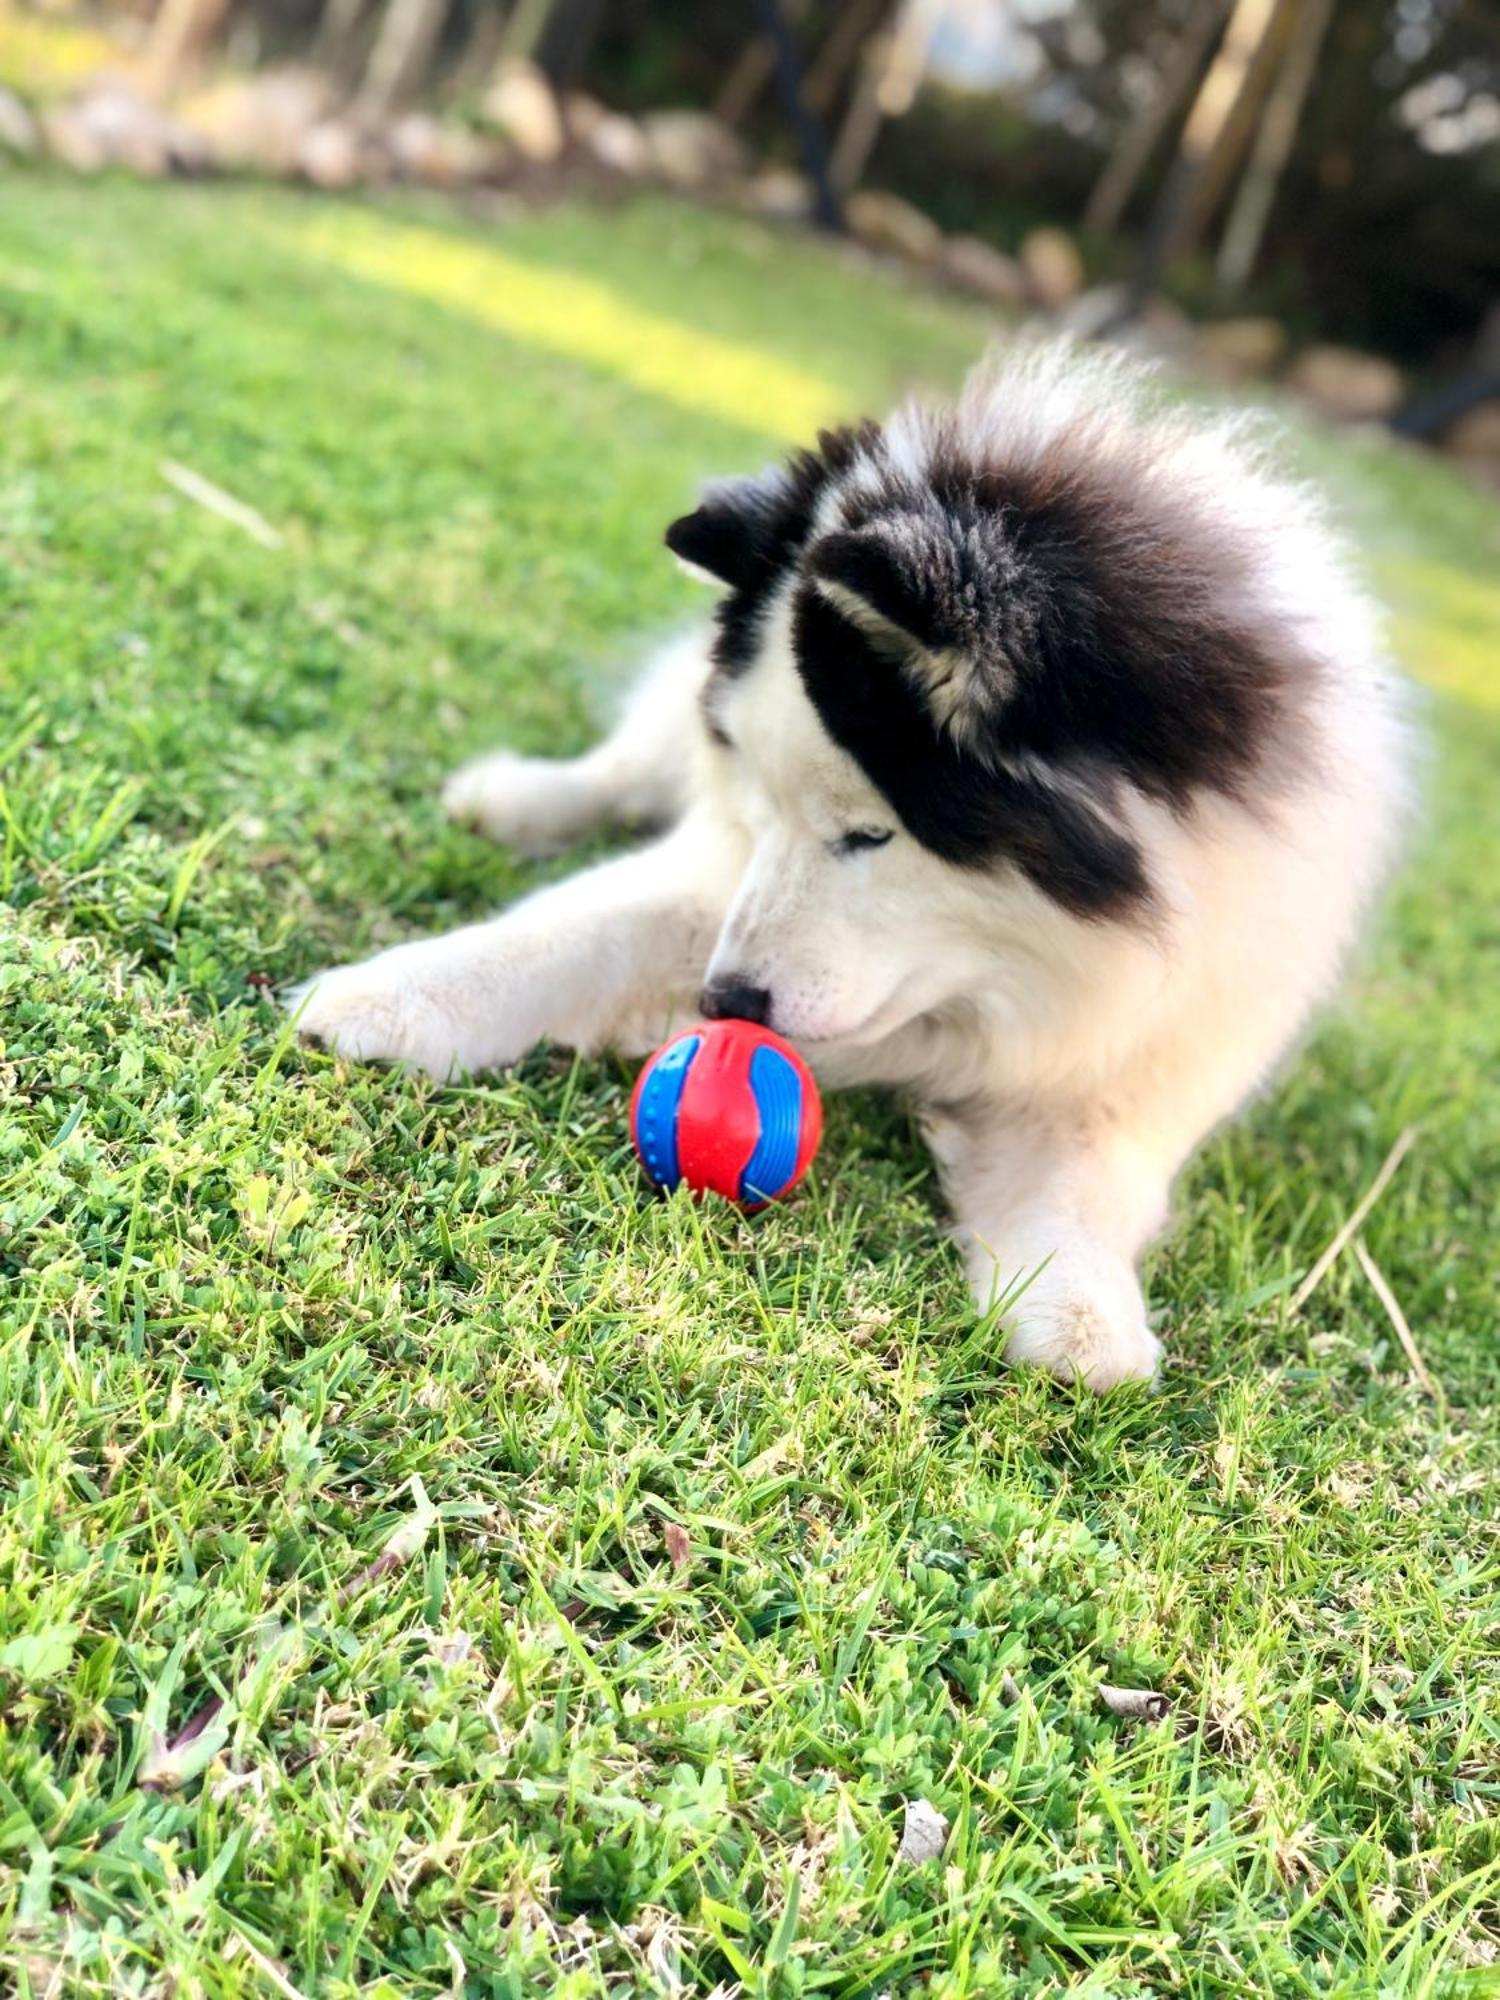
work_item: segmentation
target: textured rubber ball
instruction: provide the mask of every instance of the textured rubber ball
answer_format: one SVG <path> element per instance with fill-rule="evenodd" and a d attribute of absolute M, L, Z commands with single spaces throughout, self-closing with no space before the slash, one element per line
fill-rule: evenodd
<path fill-rule="evenodd" d="M 798 1053 L 771 1030 L 744 1020 L 724 1019 L 692 1026 L 670 1039 L 646 1061 L 631 1099 L 631 1131 L 644 1171 L 655 1186 L 669 1192 L 684 1182 L 698 1194 L 713 1191 L 747 1209 L 757 1209 L 791 1192 L 810 1165 L 821 1139 L 823 1109 L 815 1080 Z"/>

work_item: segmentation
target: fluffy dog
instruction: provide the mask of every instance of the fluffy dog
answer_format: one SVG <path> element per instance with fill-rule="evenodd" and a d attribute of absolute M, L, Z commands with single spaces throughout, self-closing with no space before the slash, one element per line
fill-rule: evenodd
<path fill-rule="evenodd" d="M 406 1061 L 439 1076 L 509 1064 L 540 1039 L 641 1053 L 693 1012 L 762 1020 L 793 1040 L 828 1085 L 888 1083 L 915 1097 L 950 1200 L 979 1310 L 1002 1304 L 1006 1355 L 1100 1387 L 1154 1373 L 1158 1360 L 1135 1263 L 1165 1219 L 1173 1176 L 1199 1140 L 1261 1084 L 1334 984 L 1403 821 L 1409 753 L 1375 618 L 1316 497 L 1273 471 L 1243 420 L 1173 409 L 1130 364 L 1051 346 L 993 358 L 948 409 L 905 408 L 886 424 L 832 431 L 784 465 L 711 486 L 666 542 L 720 593 L 713 628 L 662 653 L 609 740 L 571 762 L 493 755 L 458 771 L 444 794 L 450 814 L 522 849 L 544 852 L 608 823 L 670 827 L 656 842 L 536 894 L 498 918 L 320 975 L 293 995 L 302 1033 L 350 1057 Z"/>

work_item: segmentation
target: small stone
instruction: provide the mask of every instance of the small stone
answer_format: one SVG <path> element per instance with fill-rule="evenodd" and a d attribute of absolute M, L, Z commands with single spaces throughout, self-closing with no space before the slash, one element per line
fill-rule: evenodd
<path fill-rule="evenodd" d="M 1021 309 L 1027 301 L 1027 285 L 1024 273 L 1018 261 L 973 234 L 949 237 L 943 246 L 941 263 L 944 275 L 956 286 L 990 303 L 1006 309 Z"/>
<path fill-rule="evenodd" d="M 1288 349 L 1287 329 L 1275 318 L 1249 316 L 1222 320 L 1199 327 L 1194 336 L 1190 356 L 1193 367 L 1218 382 L 1235 385 L 1272 374 L 1281 363 Z"/>
<path fill-rule="evenodd" d="M 316 187 L 333 192 L 346 191 L 359 185 L 369 177 L 370 160 L 367 147 L 356 129 L 343 120 L 327 119 L 312 127 L 303 137 L 297 153 L 297 170 Z"/>
<path fill-rule="evenodd" d="M 1500 487 L 1500 399 L 1489 399 L 1474 406 L 1450 426 L 1443 439 L 1444 448 L 1471 472 L 1496 487 Z"/>
<path fill-rule="evenodd" d="M 1087 288 L 1056 314 L 1059 327 L 1081 340 L 1106 342 L 1122 351 L 1161 360 L 1180 361 L 1192 344 L 1193 324 L 1173 302 L 1157 294 L 1137 304 L 1127 283 L 1115 281 Z"/>
<path fill-rule="evenodd" d="M 878 190 L 861 190 L 850 196 L 844 205 L 844 222 L 855 239 L 872 251 L 894 255 L 922 265 L 935 265 L 943 250 L 943 235 L 937 225 L 922 211 L 898 195 Z"/>
<path fill-rule="evenodd" d="M 597 127 L 612 114 L 602 101 L 585 91 L 569 91 L 562 100 L 562 116 L 567 133 L 574 141 L 585 142 Z"/>
<path fill-rule="evenodd" d="M 121 85 L 105 84 L 49 114 L 43 123 L 46 140 L 51 153 L 71 170 L 87 174 L 117 166 L 145 178 L 163 178 L 172 168 L 168 122 L 157 109 Z"/>
<path fill-rule="evenodd" d="M 1057 316 L 1060 327 L 1080 340 L 1090 341 L 1106 337 L 1118 338 L 1118 334 L 1108 334 L 1110 327 L 1119 328 L 1129 322 L 1123 316 L 1130 312 L 1131 294 L 1129 285 L 1122 281 L 1111 281 L 1090 287 L 1080 293 L 1059 310 Z"/>
<path fill-rule="evenodd" d="M 43 114 L 42 130 L 47 149 L 51 156 L 70 171 L 81 175 L 91 175 L 101 172 L 109 162 L 106 146 L 74 107 L 63 106 Z"/>
<path fill-rule="evenodd" d="M 1158 295 L 1147 300 L 1132 328 L 1125 344 L 1140 354 L 1157 359 L 1179 362 L 1191 351 L 1195 330 L 1189 316 L 1171 300 Z"/>
<path fill-rule="evenodd" d="M 1377 421 L 1391 415 L 1403 400 L 1405 384 L 1400 368 L 1385 358 L 1349 348 L 1325 344 L 1308 347 L 1295 358 L 1285 377 L 1287 384 L 1309 399 L 1322 414 L 1335 421 L 1354 422 Z"/>
<path fill-rule="evenodd" d="M 776 222 L 799 223 L 807 221 L 814 212 L 814 195 L 810 181 L 802 174 L 784 167 L 771 167 L 750 178 L 742 189 L 742 204 L 748 212 Z"/>
<path fill-rule="evenodd" d="M 189 176 L 196 176 L 212 172 L 216 164 L 211 146 L 202 134 L 179 119 L 168 117 L 162 123 L 173 173 Z"/>
<path fill-rule="evenodd" d="M 499 138 L 483 136 L 462 125 L 446 125 L 427 113 L 413 112 L 395 121 L 386 138 L 396 171 L 403 179 L 438 188 L 454 188 L 478 184 L 493 184 L 503 178 L 512 158 L 509 148 Z"/>
<path fill-rule="evenodd" d="M 0 86 L 0 151 L 23 157 L 31 157 L 40 150 L 41 134 L 36 121 L 26 103 L 13 90 Z"/>
<path fill-rule="evenodd" d="M 387 141 L 395 168 L 400 178 L 421 181 L 429 177 L 430 163 L 439 148 L 442 129 L 437 119 L 424 112 L 412 112 L 397 119 L 388 130 Z"/>
<path fill-rule="evenodd" d="M 1063 229 L 1044 227 L 1031 231 L 1020 245 L 1019 256 L 1034 302 L 1045 310 L 1058 311 L 1082 291 L 1085 281 L 1083 261 L 1074 241 Z"/>
<path fill-rule="evenodd" d="M 179 107 L 180 122 L 205 143 L 213 159 L 224 167 L 273 175 L 288 175 L 297 170 L 300 150 L 307 135 L 331 114 L 333 98 L 329 81 L 316 73 L 294 68 L 268 71 L 247 79 L 216 85 L 187 99 Z"/>
<path fill-rule="evenodd" d="M 534 164 L 547 165 L 559 159 L 567 140 L 561 113 L 552 84 L 535 64 L 515 57 L 501 61 L 482 102 L 485 117 L 501 129 L 523 159 Z"/>
<path fill-rule="evenodd" d="M 1456 420 L 1446 433 L 1443 440 L 1445 448 L 1455 455 L 1464 458 L 1500 458 L 1500 398 L 1492 398 L 1477 404 Z"/>
<path fill-rule="evenodd" d="M 907 1800 L 905 1805 L 903 1831 L 899 1849 L 899 1858 L 912 1865 L 919 1866 L 941 1854 L 947 1839 L 949 1823 L 945 1816 L 925 1800 Z"/>
<path fill-rule="evenodd" d="M 740 175 L 745 167 L 744 147 L 730 128 L 709 113 L 687 110 L 664 110 L 647 114 L 641 121 L 641 131 L 648 150 L 653 171 L 671 187 L 688 193 Z"/>
<path fill-rule="evenodd" d="M 623 113 L 596 106 L 597 114 L 581 126 L 572 123 L 572 110 L 569 115 L 570 129 L 588 155 L 605 171 L 630 180 L 644 180 L 652 170 L 651 152 L 645 137 L 636 121 Z"/>

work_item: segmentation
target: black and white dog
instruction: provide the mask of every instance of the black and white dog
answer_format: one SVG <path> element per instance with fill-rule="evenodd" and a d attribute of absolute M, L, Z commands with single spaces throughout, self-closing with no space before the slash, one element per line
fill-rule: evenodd
<path fill-rule="evenodd" d="M 552 849 L 606 823 L 669 823 L 658 842 L 538 893 L 497 919 L 320 975 L 293 995 L 302 1033 L 354 1058 L 405 1060 L 440 1076 L 510 1063 L 541 1038 L 641 1053 L 694 1011 L 762 1020 L 794 1040 L 826 1082 L 900 1085 L 920 1104 L 982 1311 L 1026 1281 L 1006 1316 L 1007 1355 L 1101 1387 L 1157 1368 L 1135 1260 L 1165 1217 L 1173 1175 L 1198 1141 L 1257 1088 L 1334 983 L 1404 817 L 1410 752 L 1374 616 L 1316 499 L 1268 468 L 1244 421 L 1168 408 L 1129 364 L 1050 345 L 995 358 L 952 406 L 829 434 L 783 467 L 716 485 L 666 535 L 672 550 L 721 592 L 714 629 L 663 652 L 613 736 L 581 759 L 557 763 L 500 753 L 458 771 L 444 794 L 452 815 L 528 852 Z"/>

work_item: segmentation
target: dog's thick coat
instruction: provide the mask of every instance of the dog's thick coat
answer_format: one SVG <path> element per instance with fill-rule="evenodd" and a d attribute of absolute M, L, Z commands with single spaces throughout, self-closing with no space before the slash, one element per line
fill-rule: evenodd
<path fill-rule="evenodd" d="M 695 1010 L 754 1014 L 796 1041 L 825 1082 L 901 1085 L 919 1102 L 982 1311 L 1003 1297 L 1007 1354 L 1099 1386 L 1153 1373 L 1159 1356 L 1134 1267 L 1164 1219 L 1173 1175 L 1199 1139 L 1254 1092 L 1333 984 L 1405 819 L 1409 750 L 1374 616 L 1316 499 L 1271 470 L 1242 420 L 1172 410 L 1129 365 L 1049 346 L 1001 357 L 974 376 L 955 407 L 831 434 L 783 467 L 713 487 L 667 541 L 721 592 L 715 629 L 663 652 L 612 738 L 571 763 L 493 756 L 459 771 L 444 794 L 453 815 L 532 852 L 556 847 L 604 823 L 670 822 L 656 843 L 533 896 L 500 918 L 318 976 L 296 994 L 301 1031 L 353 1057 L 406 1060 L 439 1076 L 512 1062 L 540 1038 L 642 1052 Z"/>

